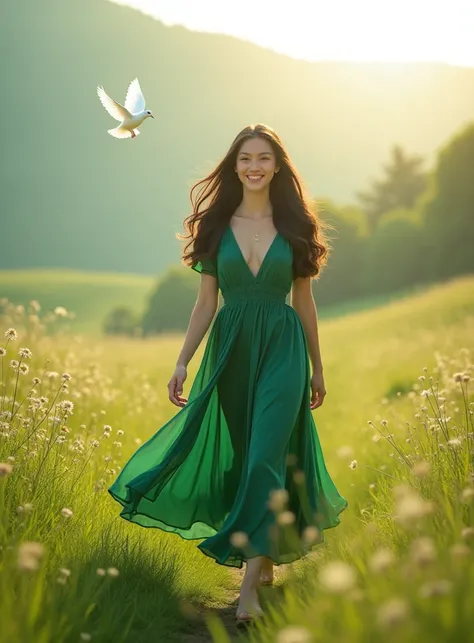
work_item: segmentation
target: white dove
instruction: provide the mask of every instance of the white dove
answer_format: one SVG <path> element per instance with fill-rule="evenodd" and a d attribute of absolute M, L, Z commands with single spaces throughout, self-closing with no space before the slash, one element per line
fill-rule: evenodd
<path fill-rule="evenodd" d="M 141 132 L 137 129 L 147 117 L 155 118 L 150 110 L 145 109 L 145 101 L 137 77 L 130 84 L 128 88 L 124 106 L 109 97 L 102 86 L 97 86 L 97 93 L 102 104 L 109 114 L 121 123 L 115 128 L 107 130 L 109 134 L 119 139 L 134 138 Z"/>

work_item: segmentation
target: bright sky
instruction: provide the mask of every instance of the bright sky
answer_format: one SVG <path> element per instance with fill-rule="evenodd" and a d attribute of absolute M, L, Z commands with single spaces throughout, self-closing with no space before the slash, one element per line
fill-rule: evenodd
<path fill-rule="evenodd" d="M 383 61 L 407 62 L 414 61 L 438 61 L 463 66 L 474 66 L 474 0 L 328 0 L 322 3 L 315 0 L 239 0 L 232 2 L 225 0 L 111 0 L 120 4 L 127 4 L 155 17 L 168 25 L 179 24 L 193 30 L 229 34 L 296 58 L 312 60 Z"/>

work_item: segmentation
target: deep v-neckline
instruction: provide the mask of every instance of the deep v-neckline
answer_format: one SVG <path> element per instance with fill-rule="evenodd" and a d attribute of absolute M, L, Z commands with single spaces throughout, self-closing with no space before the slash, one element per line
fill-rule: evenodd
<path fill-rule="evenodd" d="M 252 278 L 256 281 L 259 277 L 261 273 L 265 263 L 279 235 L 278 229 L 274 236 L 267 250 L 256 274 L 254 274 L 247 262 L 245 258 L 231 226 L 229 222 L 228 227 L 230 231 L 231 236 L 238 250 L 240 256 L 243 262 L 246 266 L 248 271 Z"/>

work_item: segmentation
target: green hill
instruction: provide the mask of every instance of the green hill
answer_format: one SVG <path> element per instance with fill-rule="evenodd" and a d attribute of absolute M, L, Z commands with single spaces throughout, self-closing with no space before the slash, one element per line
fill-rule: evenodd
<path fill-rule="evenodd" d="M 75 315 L 74 319 L 67 322 L 72 330 L 100 336 L 102 322 L 106 314 L 115 306 L 128 306 L 137 312 L 141 312 L 153 283 L 153 278 L 145 276 L 107 273 L 91 273 L 69 270 L 41 270 L 35 271 L 19 270 L 17 271 L 0 271 L 0 297 L 5 297 L 17 305 L 21 304 L 26 307 L 31 300 L 37 300 L 41 307 L 41 314 L 47 311 L 51 311 L 58 306 L 64 307 Z"/>
<path fill-rule="evenodd" d="M 155 274 L 180 257 L 180 243 L 174 238 L 189 210 L 189 186 L 220 159 L 239 130 L 250 122 L 263 121 L 274 127 L 283 138 L 312 195 L 348 201 L 378 170 L 393 142 L 401 143 L 411 153 L 430 155 L 472 116 L 474 105 L 474 70 L 435 64 L 390 65 L 300 61 L 228 36 L 193 32 L 181 27 L 169 27 L 133 9 L 100 0 L 45 0 L 39 4 L 20 0 L 5 4 L 0 23 L 0 72 L 11 99 L 1 101 L 2 157 L 0 188 L 2 195 L 2 245 L 0 268 L 54 267 Z M 138 75 L 149 106 L 157 118 L 143 124 L 142 135 L 134 141 L 113 140 L 105 131 L 114 123 L 99 103 L 95 87 L 101 83 L 114 98 L 123 101 L 129 80 Z"/>

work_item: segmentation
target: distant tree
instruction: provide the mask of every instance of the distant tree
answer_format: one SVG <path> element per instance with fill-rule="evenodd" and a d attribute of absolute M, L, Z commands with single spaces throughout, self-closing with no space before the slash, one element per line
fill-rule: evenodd
<path fill-rule="evenodd" d="M 330 247 L 330 254 L 328 261 L 321 274 L 321 278 L 313 281 L 312 288 L 317 301 L 323 305 L 327 305 L 356 297 L 360 294 L 358 290 L 358 277 L 364 262 L 364 237 L 366 233 L 366 223 L 364 214 L 359 208 L 352 206 L 338 206 L 329 199 L 325 199 L 323 204 L 319 204 L 319 217 L 331 225 L 334 230 L 326 234 Z"/>
<path fill-rule="evenodd" d="M 186 331 L 191 313 L 195 303 L 200 278 L 197 272 L 193 271 L 188 267 L 184 268 L 173 266 L 158 282 L 148 301 L 147 307 L 141 321 L 144 336 L 167 331 Z"/>
<path fill-rule="evenodd" d="M 433 178 L 434 186 L 430 200 L 426 202 L 423 211 L 427 235 L 430 245 L 429 251 L 434 279 L 444 278 L 466 273 L 474 272 L 474 252 L 473 248 L 474 232 L 474 121 L 462 130 L 440 151 Z"/>
<path fill-rule="evenodd" d="M 427 174 L 421 170 L 423 159 L 419 156 L 408 156 L 399 145 L 393 145 L 391 152 L 391 157 L 388 163 L 383 167 L 385 175 L 381 179 L 373 180 L 369 190 L 357 192 L 357 197 L 366 213 L 370 233 L 374 232 L 381 216 L 385 213 L 400 208 L 408 210 L 413 208 L 417 199 L 425 190 L 427 183 Z"/>
<path fill-rule="evenodd" d="M 103 324 L 103 330 L 106 335 L 128 335 L 130 336 L 140 334 L 140 323 L 138 318 L 134 312 L 128 307 L 123 306 L 121 307 L 117 307 L 111 310 L 106 317 Z"/>

